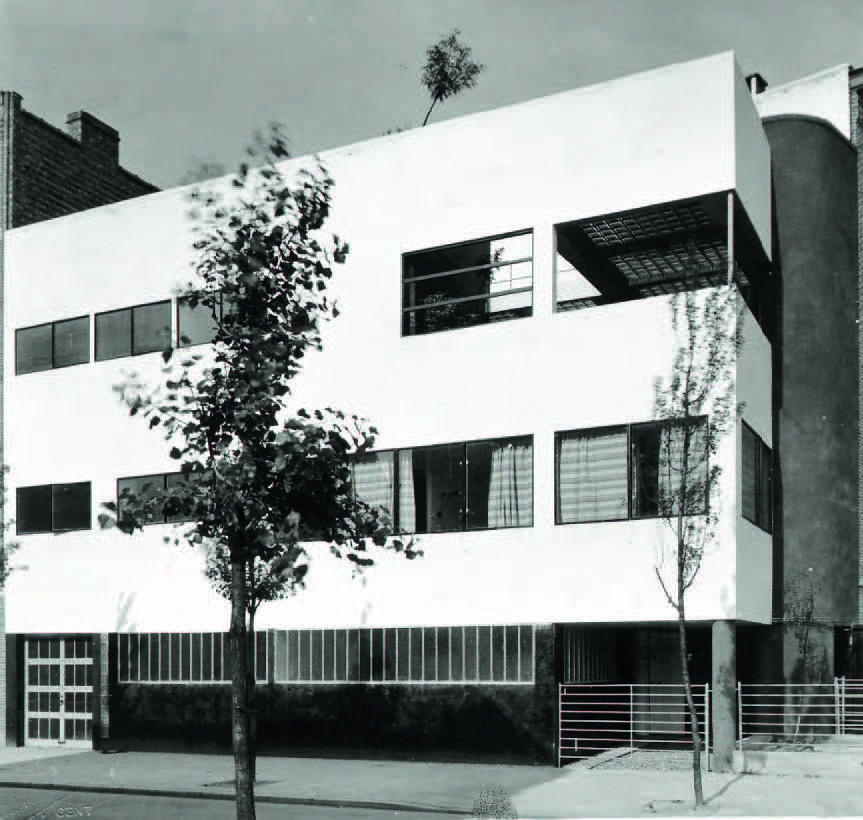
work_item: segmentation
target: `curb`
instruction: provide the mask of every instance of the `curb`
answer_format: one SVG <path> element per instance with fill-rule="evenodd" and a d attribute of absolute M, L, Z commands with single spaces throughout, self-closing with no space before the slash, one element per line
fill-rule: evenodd
<path fill-rule="evenodd" d="M 0 788 L 9 788 L 66 791 L 79 793 L 112 794 L 138 796 L 173 797 L 195 799 L 234 801 L 235 793 L 209 792 L 198 790 L 166 789 L 137 787 L 91 786 L 79 784 L 69 784 L 14 781 L 0 781 Z M 391 811 L 408 811 L 442 815 L 463 817 L 470 814 L 470 810 L 409 804 L 345 799 L 309 798 L 255 794 L 255 803 L 316 806 L 332 808 L 340 808 Z"/>

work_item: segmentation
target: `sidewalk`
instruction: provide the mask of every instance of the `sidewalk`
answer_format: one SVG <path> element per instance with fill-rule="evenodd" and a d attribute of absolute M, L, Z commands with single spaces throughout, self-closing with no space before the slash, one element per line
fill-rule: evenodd
<path fill-rule="evenodd" d="M 295 758 L 259 758 L 256 797 L 261 802 L 420 811 L 464 817 L 470 815 L 474 799 L 485 786 L 503 787 L 522 818 L 671 816 L 692 814 L 692 783 L 690 771 L 613 770 L 495 765 L 418 763 Z M 0 753 L 0 788 L 32 786 L 118 793 L 167 795 L 231 799 L 232 760 L 229 756 L 155 753 L 128 753 L 107 756 L 96 752 L 69 753 L 53 756 L 24 749 Z M 780 775 L 736 775 L 704 774 L 704 790 L 709 806 L 698 816 L 863 816 L 863 766 L 858 773 L 849 769 L 835 773 Z"/>

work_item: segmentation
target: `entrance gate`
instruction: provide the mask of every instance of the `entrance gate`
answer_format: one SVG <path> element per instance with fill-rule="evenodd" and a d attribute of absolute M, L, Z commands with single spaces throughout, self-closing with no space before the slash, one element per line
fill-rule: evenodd
<path fill-rule="evenodd" d="M 25 744 L 33 746 L 76 746 L 88 748 L 92 746 L 93 678 L 92 639 L 88 637 L 53 638 L 27 638 L 25 644 Z"/>

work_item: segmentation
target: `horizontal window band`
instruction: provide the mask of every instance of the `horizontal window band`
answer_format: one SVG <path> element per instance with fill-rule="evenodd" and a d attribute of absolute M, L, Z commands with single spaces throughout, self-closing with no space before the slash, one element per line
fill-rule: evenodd
<path fill-rule="evenodd" d="M 423 680 L 351 681 L 339 680 L 335 681 L 305 680 L 294 681 L 274 680 L 272 685 L 281 686 L 332 686 L 336 685 L 399 686 L 534 686 L 536 682 L 532 679 L 523 681 L 491 681 L 483 680 L 427 681 Z M 157 686 L 162 685 L 204 685 L 211 686 L 215 685 L 230 686 L 232 680 L 207 681 L 193 680 L 151 681 L 122 679 L 117 682 L 122 685 L 131 684 L 136 684 Z M 257 679 L 257 683 L 268 684 L 268 679 Z"/>

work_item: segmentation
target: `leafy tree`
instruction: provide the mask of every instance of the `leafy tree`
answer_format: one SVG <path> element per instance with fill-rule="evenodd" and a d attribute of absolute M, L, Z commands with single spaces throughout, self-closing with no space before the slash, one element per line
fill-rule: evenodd
<path fill-rule="evenodd" d="M 702 291 L 688 291 L 674 295 L 671 302 L 672 322 L 676 346 L 669 377 L 657 379 L 654 386 L 654 416 L 665 423 L 660 440 L 656 505 L 660 518 L 673 532 L 673 552 L 661 545 L 655 573 L 667 600 L 677 613 L 680 661 L 692 741 L 694 795 L 696 807 L 704 805 L 701 775 L 701 740 L 689 673 L 686 628 L 686 593 L 696 580 L 705 553 L 714 538 L 719 512 L 715 493 L 721 474 L 721 468 L 714 458 L 721 438 L 734 427 L 738 415 L 735 396 L 736 355 L 743 340 L 736 287 L 729 285 Z M 671 578 L 666 575 L 666 552 L 671 552 Z"/>
<path fill-rule="evenodd" d="M 151 428 L 161 429 L 179 466 L 181 479 L 138 494 L 124 492 L 119 510 L 110 502 L 99 522 L 131 534 L 155 516 L 188 521 L 186 531 L 170 540 L 211 546 L 215 584 L 230 592 L 230 650 L 232 658 L 232 719 L 237 817 L 254 818 L 250 694 L 255 679 L 249 668 L 249 617 L 282 580 L 287 593 L 304 579 L 306 562 L 324 549 L 352 563 L 357 571 L 372 564 L 377 550 L 388 548 L 412 559 L 419 554 L 411 543 L 392 538 L 386 513 L 355 498 L 351 486 L 351 460 L 371 447 L 375 431 L 360 419 L 331 408 L 310 412 L 294 406 L 291 387 L 308 351 L 321 349 L 321 323 L 339 314 L 326 293 L 333 265 L 344 262 L 348 245 L 324 232 L 334 182 L 320 163 L 287 177 L 276 163 L 287 156 L 286 143 L 277 128 L 250 149 L 250 162 L 241 165 L 228 190 L 207 189 L 194 191 L 196 280 L 182 290 L 191 308 L 206 310 L 216 329 L 213 349 L 196 352 L 165 350 L 162 378 L 154 386 L 131 374 L 114 387 L 133 415 L 144 417 Z M 312 537 L 317 544 L 300 547 Z"/>
<path fill-rule="evenodd" d="M 421 82 L 430 95 L 431 104 L 421 125 L 426 126 L 433 108 L 436 104 L 476 86 L 479 75 L 486 67 L 471 60 L 471 48 L 459 40 L 460 30 L 454 29 L 450 34 L 428 48 L 426 52 L 426 59 L 421 76 Z"/>

